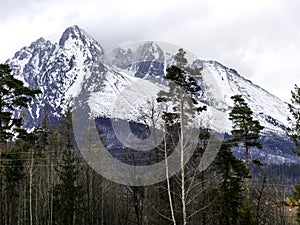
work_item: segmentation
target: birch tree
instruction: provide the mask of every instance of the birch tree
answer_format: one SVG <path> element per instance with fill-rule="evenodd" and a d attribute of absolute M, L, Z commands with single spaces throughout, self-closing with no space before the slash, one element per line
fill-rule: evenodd
<path fill-rule="evenodd" d="M 167 68 L 165 78 L 169 83 L 169 91 L 160 91 L 157 100 L 158 102 L 172 105 L 172 110 L 163 112 L 163 118 L 166 123 L 173 123 L 174 127 L 178 126 L 178 132 L 180 155 L 180 191 L 182 220 L 184 225 L 186 225 L 188 217 L 187 212 L 187 190 L 190 190 L 186 186 L 186 174 L 185 167 L 186 161 L 185 156 L 188 145 L 187 139 L 185 135 L 185 129 L 188 125 L 189 119 L 195 115 L 195 113 L 200 112 L 206 108 L 199 106 L 195 97 L 196 94 L 200 94 L 201 88 L 197 80 L 197 79 L 201 79 L 201 69 L 193 69 L 188 66 L 188 62 L 185 56 L 186 52 L 182 49 L 179 49 L 178 53 L 174 56 L 175 64 Z"/>

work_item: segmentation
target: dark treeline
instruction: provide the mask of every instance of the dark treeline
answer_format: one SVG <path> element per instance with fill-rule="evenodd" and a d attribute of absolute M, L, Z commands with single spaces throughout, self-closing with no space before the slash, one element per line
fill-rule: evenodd
<path fill-rule="evenodd" d="M 70 127 L 67 115 L 59 125 L 48 126 L 37 129 L 28 137 L 20 139 L 11 144 L 11 148 L 1 160 L 1 224 L 46 224 L 89 224 L 93 225 L 100 224 L 126 225 L 141 224 L 173 224 L 168 196 L 168 187 L 166 181 L 153 185 L 136 187 L 117 184 L 104 178 L 93 170 L 85 161 L 73 145 Z M 241 219 L 251 217 L 255 224 L 289 224 L 292 220 L 292 215 L 288 214 L 284 200 L 290 192 L 286 184 L 286 173 L 294 172 L 293 167 L 280 165 L 252 166 L 253 176 L 250 183 L 251 210 L 245 209 L 244 203 L 246 196 L 246 190 L 244 184 L 246 173 L 243 163 L 235 158 L 228 147 L 223 146 L 213 163 L 204 171 L 196 171 L 195 167 L 199 162 L 208 136 L 202 132 L 199 147 L 186 167 L 189 172 L 186 176 L 186 182 L 189 186 L 187 202 L 187 224 L 216 224 L 248 224 Z M 177 174 L 169 179 L 176 224 L 182 224 L 180 174 Z"/>
<path fill-rule="evenodd" d="M 194 96 L 202 91 L 192 75 L 200 72 L 188 67 L 184 52 L 181 48 L 175 58 L 177 65 L 167 69 L 166 79 L 174 81 L 175 85 L 170 88 L 169 92 L 160 92 L 157 102 L 166 107 L 171 100 L 175 106 L 170 112 L 162 107 L 163 127 L 158 128 L 163 132 L 163 142 L 158 144 L 146 158 L 140 158 L 138 163 L 134 162 L 137 153 L 129 150 L 117 155 L 133 165 L 146 165 L 165 161 L 165 179 L 159 183 L 141 186 L 122 185 L 106 179 L 92 169 L 77 149 L 72 126 L 72 110 L 69 106 L 56 124 L 50 123 L 46 115 L 42 120 L 41 125 L 30 131 L 23 129 L 22 114 L 16 116 L 15 111 L 27 106 L 28 102 L 40 92 L 24 87 L 22 82 L 14 79 L 8 66 L 0 64 L 0 224 L 7 225 L 157 225 L 165 225 L 232 225 L 295 224 L 295 213 L 291 211 L 286 199 L 291 192 L 291 185 L 295 182 L 296 172 L 300 166 L 286 165 L 264 165 L 258 161 L 249 162 L 249 152 L 253 148 L 262 148 L 258 142 L 259 134 L 263 128 L 253 117 L 253 113 L 240 94 L 233 96 L 234 105 L 229 118 L 233 123 L 232 138 L 225 141 L 218 139 L 209 129 L 201 128 L 195 140 L 190 140 L 185 129 L 195 116 L 207 109 L 198 105 Z M 202 171 L 198 169 L 199 162 L 206 156 L 208 143 L 214 143 L 219 152 L 210 165 Z M 178 151 L 180 156 L 179 169 L 171 176 L 171 168 L 166 159 L 173 151 Z M 157 129 L 155 114 L 142 114 L 148 127 Z M 245 163 L 234 156 L 232 149 L 237 146 L 245 149 Z M 145 138 L 138 128 L 144 127 L 133 123 L 134 135 L 142 139 Z M 194 147 L 193 156 L 186 162 L 184 161 L 186 152 L 190 146 Z M 99 137 L 105 135 L 105 128 L 98 124 Z M 293 189 L 294 205 L 298 204 L 297 194 Z M 110 146 L 114 143 L 104 143 L 105 146 Z M 155 106 L 149 102 L 149 107 Z"/>

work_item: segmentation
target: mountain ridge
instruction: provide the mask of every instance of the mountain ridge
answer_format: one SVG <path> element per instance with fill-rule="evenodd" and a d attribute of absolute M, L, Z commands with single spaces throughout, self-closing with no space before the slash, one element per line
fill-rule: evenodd
<path fill-rule="evenodd" d="M 66 29 L 57 43 L 40 38 L 15 53 L 14 57 L 5 62 L 10 65 L 14 75 L 28 86 L 35 89 L 39 88 L 43 92 L 29 106 L 24 120 L 27 127 L 39 125 L 45 114 L 49 114 L 52 120 L 59 117 L 71 99 L 84 95 L 87 105 L 100 117 L 108 117 L 112 115 L 114 104 L 121 93 L 140 79 L 164 86 L 163 77 L 166 67 L 172 63 L 175 52 L 167 52 L 159 42 L 149 42 L 141 43 L 131 49 L 132 45 L 118 48 L 108 54 L 104 52 L 102 46 L 91 36 L 76 25 Z M 285 129 L 288 125 L 287 117 L 288 113 L 287 103 L 240 75 L 235 69 L 229 68 L 216 61 L 195 59 L 190 65 L 203 67 L 203 76 L 207 78 L 213 76 L 222 94 L 223 101 L 217 101 L 214 95 L 215 91 L 208 88 L 212 84 L 206 83 L 201 84 L 207 88 L 199 101 L 211 108 L 216 108 L 227 116 L 232 106 L 231 96 L 235 94 L 242 94 L 250 107 L 254 112 L 254 116 L 266 127 L 263 139 L 268 139 L 274 134 L 288 142 L 285 133 Z M 122 115 L 120 119 L 129 120 L 134 120 L 138 117 L 133 111 L 126 115 Z M 228 119 L 225 127 L 214 127 L 218 130 L 229 134 L 231 125 Z M 283 155 L 291 160 L 297 160 L 285 149 L 281 150 Z M 272 155 L 272 148 L 268 152 Z"/>

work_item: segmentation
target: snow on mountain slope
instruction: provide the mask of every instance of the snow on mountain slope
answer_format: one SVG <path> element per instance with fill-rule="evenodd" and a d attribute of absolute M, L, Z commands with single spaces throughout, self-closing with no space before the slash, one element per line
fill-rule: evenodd
<path fill-rule="evenodd" d="M 14 55 L 14 57 L 6 62 L 12 69 L 14 75 L 28 86 L 35 89 L 39 89 L 43 92 L 36 100 L 32 102 L 26 117 L 25 121 L 28 126 L 38 125 L 45 113 L 56 116 L 60 115 L 69 98 L 77 96 L 80 92 L 83 80 L 89 75 L 89 71 L 93 64 L 101 64 L 101 57 L 103 53 L 102 47 L 91 37 L 84 31 L 77 26 L 66 29 L 58 43 L 54 44 L 41 38 L 34 42 L 29 46 L 23 48 Z"/>
<path fill-rule="evenodd" d="M 212 108 L 218 109 L 226 114 L 226 118 L 228 118 L 228 114 L 231 109 L 233 102 L 230 97 L 236 94 L 241 94 L 254 112 L 254 115 L 268 131 L 283 133 L 288 123 L 286 118 L 289 113 L 287 104 L 275 96 L 239 75 L 235 70 L 227 68 L 219 63 L 213 61 L 197 60 L 189 63 L 194 67 L 202 67 L 203 85 L 204 90 L 203 95 L 199 100 Z M 146 42 L 132 49 L 127 46 L 123 49 L 116 49 L 108 58 L 109 64 L 118 70 L 133 76 L 151 81 L 155 83 L 165 84 L 165 80 L 162 78 L 164 74 L 165 68 L 171 65 L 173 61 L 173 57 L 176 52 L 167 52 L 165 46 L 159 47 L 160 43 L 152 42 Z M 231 122 L 228 120 L 225 127 L 218 127 L 218 130 L 229 133 L 231 129 Z M 221 99 L 216 96 L 221 93 Z M 208 78 L 213 77 L 213 79 Z"/>
<path fill-rule="evenodd" d="M 233 102 L 230 97 L 237 94 L 241 94 L 244 98 L 247 103 L 254 113 L 254 117 L 258 119 L 265 128 L 269 131 L 282 133 L 285 133 L 285 128 L 288 124 L 287 115 L 289 115 L 288 104 L 265 90 L 254 84 L 250 81 L 244 78 L 238 74 L 235 70 L 227 68 L 216 62 L 212 61 L 204 61 L 202 64 L 204 68 L 203 72 L 203 76 L 214 76 L 216 82 L 222 94 L 225 101 L 225 105 L 229 108 L 223 110 L 230 111 L 232 106 L 233 106 Z M 229 132 L 231 125 L 229 122 L 229 127 L 226 128 L 226 132 Z M 215 92 L 211 92 L 212 94 Z"/>
<path fill-rule="evenodd" d="M 253 157 L 259 158 L 271 162 L 295 162 L 299 160 L 294 156 L 290 150 L 291 143 L 285 135 L 285 129 L 288 124 L 287 117 L 289 114 L 287 103 L 282 101 L 278 98 L 238 74 L 235 70 L 228 68 L 214 61 L 196 60 L 190 63 L 195 67 L 203 67 L 202 75 L 204 79 L 202 83 L 203 93 L 199 99 L 200 101 L 208 106 L 207 118 L 211 118 L 211 112 L 216 109 L 226 121 L 219 123 L 217 127 L 210 123 L 211 128 L 219 132 L 224 132 L 230 134 L 232 125 L 228 118 L 228 114 L 231 110 L 233 103 L 230 97 L 236 94 L 241 94 L 254 112 L 254 117 L 259 120 L 264 127 L 263 134 L 261 140 L 264 146 L 263 151 L 253 151 Z M 123 49 L 119 48 L 108 57 L 108 67 L 115 72 L 114 80 L 121 74 L 126 76 L 129 82 L 130 76 L 147 80 L 157 84 L 163 85 L 167 82 L 162 78 L 166 67 L 172 64 L 173 57 L 176 52 L 167 52 L 155 42 L 147 42 L 138 47 L 131 49 L 127 47 Z M 113 92 L 109 91 L 109 95 L 105 94 L 106 99 L 100 100 L 106 91 L 92 94 L 93 99 L 89 103 L 97 102 L 98 113 L 96 114 L 103 117 L 107 116 L 117 117 L 111 113 L 117 104 L 116 97 L 120 92 Z M 132 108 L 133 109 L 118 115 L 117 118 L 137 121 L 139 113 Z M 128 82 L 121 88 L 123 89 L 135 84 Z M 221 93 L 222 97 L 220 100 L 215 93 Z M 112 100 L 109 104 L 105 103 L 108 99 Z M 242 150 L 238 156 L 243 157 Z M 110 88 L 110 83 L 105 85 Z M 213 91 L 212 86 L 217 89 Z M 131 81 L 136 82 L 136 79 Z"/>
<path fill-rule="evenodd" d="M 134 48 L 118 48 L 105 55 L 101 46 L 89 35 L 77 26 L 67 28 L 58 42 L 54 44 L 41 38 L 17 52 L 13 58 L 7 61 L 17 78 L 24 81 L 26 85 L 32 88 L 39 88 L 43 93 L 30 104 L 25 121 L 27 127 L 39 125 L 45 114 L 49 114 L 50 120 L 59 117 L 71 98 L 80 99 L 92 109 L 94 115 L 100 117 L 115 117 L 121 119 L 137 121 L 138 114 L 136 110 L 124 111 L 125 103 L 138 102 L 138 98 L 142 98 L 143 94 L 154 95 L 167 83 L 163 78 L 166 68 L 174 62 L 173 57 L 177 50 L 171 51 L 160 43 L 152 42 L 137 43 Z M 285 128 L 287 124 L 288 108 L 286 103 L 238 74 L 235 70 L 226 67 L 214 61 L 209 61 L 194 59 L 189 63 L 194 67 L 203 67 L 202 75 L 204 79 L 203 85 L 203 93 L 199 96 L 199 100 L 208 107 L 210 113 L 213 109 L 223 113 L 224 118 L 227 118 L 233 104 L 231 96 L 237 94 L 241 94 L 254 112 L 254 116 L 265 126 L 263 140 L 268 143 L 270 156 L 261 156 L 274 161 L 274 155 L 282 157 L 292 157 L 288 149 L 290 143 L 285 135 Z M 230 121 L 226 119 L 225 124 L 214 129 L 228 133 L 231 129 Z M 221 93 L 223 100 L 217 100 L 216 93 Z M 218 90 L 211 90 L 212 80 Z M 124 92 L 134 97 L 127 100 Z M 276 142 L 286 143 L 284 147 Z M 277 149 L 273 153 L 272 149 Z"/>

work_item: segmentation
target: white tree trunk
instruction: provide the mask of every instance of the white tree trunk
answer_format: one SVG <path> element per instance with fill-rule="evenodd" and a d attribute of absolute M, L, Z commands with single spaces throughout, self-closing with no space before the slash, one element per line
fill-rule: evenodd
<path fill-rule="evenodd" d="M 180 89 L 180 160 L 181 178 L 181 193 L 182 207 L 183 225 L 186 225 L 187 221 L 186 207 L 185 190 L 185 170 L 184 165 L 185 167 L 184 160 L 184 128 L 183 130 L 184 122 L 184 117 L 183 119 L 184 113 L 184 108 L 183 91 L 181 86 Z"/>
<path fill-rule="evenodd" d="M 171 217 L 174 225 L 176 225 L 176 222 L 174 212 L 172 200 L 171 191 L 170 183 L 169 178 L 169 171 L 167 151 L 166 134 L 166 127 L 164 127 L 164 148 L 165 162 L 166 176 L 167 186 L 169 202 L 171 213 Z"/>

